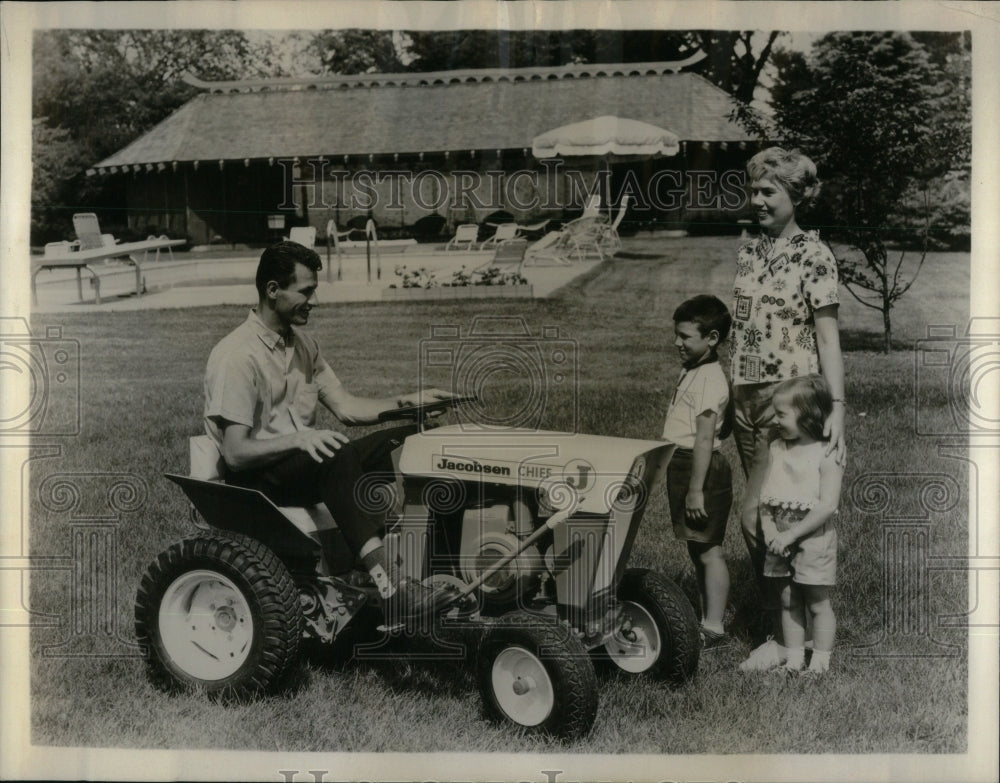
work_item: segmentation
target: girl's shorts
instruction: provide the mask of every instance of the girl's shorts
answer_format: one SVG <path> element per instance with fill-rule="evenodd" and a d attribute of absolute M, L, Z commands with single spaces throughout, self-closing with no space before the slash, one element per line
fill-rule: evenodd
<path fill-rule="evenodd" d="M 774 555 L 769 549 L 766 553 L 763 574 L 768 577 L 791 578 L 793 582 L 806 585 L 833 586 L 836 582 L 837 550 L 838 540 L 836 531 L 832 523 L 828 521 L 808 536 L 798 541 L 791 549 L 789 556 Z M 808 510 L 790 509 L 762 504 L 760 510 L 762 520 L 769 518 L 773 519 L 780 533 L 791 528 L 807 514 Z"/>
<path fill-rule="evenodd" d="M 693 451 L 676 448 L 667 469 L 667 492 L 673 528 L 676 537 L 680 540 L 722 545 L 733 498 L 730 464 L 719 451 L 713 452 L 703 487 L 704 500 L 707 518 L 695 520 L 686 517 L 685 500 L 688 491 L 693 463 Z"/>

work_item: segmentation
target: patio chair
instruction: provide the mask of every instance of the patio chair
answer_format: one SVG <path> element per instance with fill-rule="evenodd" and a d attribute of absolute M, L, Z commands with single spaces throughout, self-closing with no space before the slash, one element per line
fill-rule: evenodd
<path fill-rule="evenodd" d="M 72 218 L 78 244 L 79 250 L 90 250 L 115 245 L 116 241 L 112 235 L 105 235 L 101 233 L 98 219 L 95 213 L 75 213 Z"/>
<path fill-rule="evenodd" d="M 531 238 L 530 235 L 537 235 L 533 237 L 536 240 L 541 238 L 547 225 L 551 222 L 551 219 L 546 219 L 537 223 L 525 225 L 521 224 L 517 224 L 518 236 L 529 238 Z"/>
<path fill-rule="evenodd" d="M 564 230 L 549 232 L 539 240 L 527 247 L 521 266 L 541 266 L 552 265 L 567 266 L 571 265 L 574 259 L 581 260 L 580 250 L 571 234 Z"/>
<path fill-rule="evenodd" d="M 292 227 L 289 232 L 288 241 L 295 242 L 311 249 L 315 246 L 316 233 L 316 228 L 311 225 L 306 227 Z"/>
<path fill-rule="evenodd" d="M 514 238 L 497 245 L 491 258 L 477 267 L 472 271 L 478 271 L 499 266 L 517 266 L 519 271 L 522 266 L 529 246 L 528 240 L 521 238 Z"/>
<path fill-rule="evenodd" d="M 496 230 L 493 236 L 483 242 L 480 249 L 485 249 L 489 247 L 495 248 L 504 243 L 514 240 L 517 236 L 519 231 L 519 226 L 515 223 L 503 223 L 496 226 Z"/>
<path fill-rule="evenodd" d="M 624 194 L 622 198 L 617 215 L 612 223 L 604 225 L 598 241 L 600 252 L 604 255 L 612 257 L 621 250 L 622 244 L 618 233 L 618 229 L 625 215 L 630 198 L 629 194 Z"/>
<path fill-rule="evenodd" d="M 457 227 L 455 236 L 446 244 L 445 248 L 446 252 L 464 245 L 466 250 L 476 250 L 475 246 L 478 240 L 479 225 L 475 224 L 462 224 Z"/>
<path fill-rule="evenodd" d="M 584 205 L 583 214 L 582 212 L 581 218 L 593 218 L 600 217 L 600 211 L 602 203 L 601 196 L 598 194 L 594 194 L 588 198 Z"/>
<path fill-rule="evenodd" d="M 608 226 L 607 221 L 602 217 L 581 217 L 566 224 L 562 230 L 568 237 L 567 241 L 575 250 L 576 257 L 581 261 L 591 255 L 597 255 L 600 260 L 604 260 L 604 252 L 603 239 Z"/>

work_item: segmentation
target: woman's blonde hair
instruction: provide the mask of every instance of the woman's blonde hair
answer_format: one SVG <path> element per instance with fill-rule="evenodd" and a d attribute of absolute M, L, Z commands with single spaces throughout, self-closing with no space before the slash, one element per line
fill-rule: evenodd
<path fill-rule="evenodd" d="M 747 172 L 752 180 L 770 179 L 784 187 L 794 203 L 809 207 L 814 203 L 820 192 L 821 184 L 817 177 L 817 170 L 813 161 L 808 157 L 797 150 L 788 151 L 778 147 L 772 147 L 755 154 L 747 164 Z"/>

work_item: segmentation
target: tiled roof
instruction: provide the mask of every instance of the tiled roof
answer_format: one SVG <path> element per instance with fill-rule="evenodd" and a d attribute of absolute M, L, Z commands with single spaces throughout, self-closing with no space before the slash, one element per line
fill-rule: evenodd
<path fill-rule="evenodd" d="M 221 89 L 264 88 L 249 91 L 207 92 L 197 96 L 141 137 L 98 164 L 98 168 L 159 163 L 318 156 L 333 157 L 461 151 L 530 150 L 533 137 L 555 127 L 607 114 L 644 121 L 675 132 L 681 141 L 748 142 L 752 138 L 730 118 L 735 101 L 700 75 L 634 66 L 570 66 L 557 73 L 540 69 L 432 74 L 393 80 L 392 75 L 356 77 L 286 83 L 222 83 Z M 433 83 L 438 75 L 452 80 L 445 83 Z"/>

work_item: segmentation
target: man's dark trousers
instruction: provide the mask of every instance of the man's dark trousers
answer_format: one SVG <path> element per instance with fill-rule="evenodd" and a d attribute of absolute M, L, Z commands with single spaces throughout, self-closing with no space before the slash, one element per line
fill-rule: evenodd
<path fill-rule="evenodd" d="M 383 536 L 386 510 L 378 508 L 378 503 L 365 502 L 364 497 L 371 497 L 368 474 L 384 478 L 384 484 L 391 484 L 395 475 L 391 454 L 416 428 L 411 425 L 377 431 L 341 446 L 334 455 L 320 463 L 304 452 L 298 452 L 259 469 L 228 474 L 226 483 L 261 491 L 279 506 L 299 506 L 313 505 L 321 501 L 327 506 L 352 551 L 357 554 L 369 539 Z"/>

